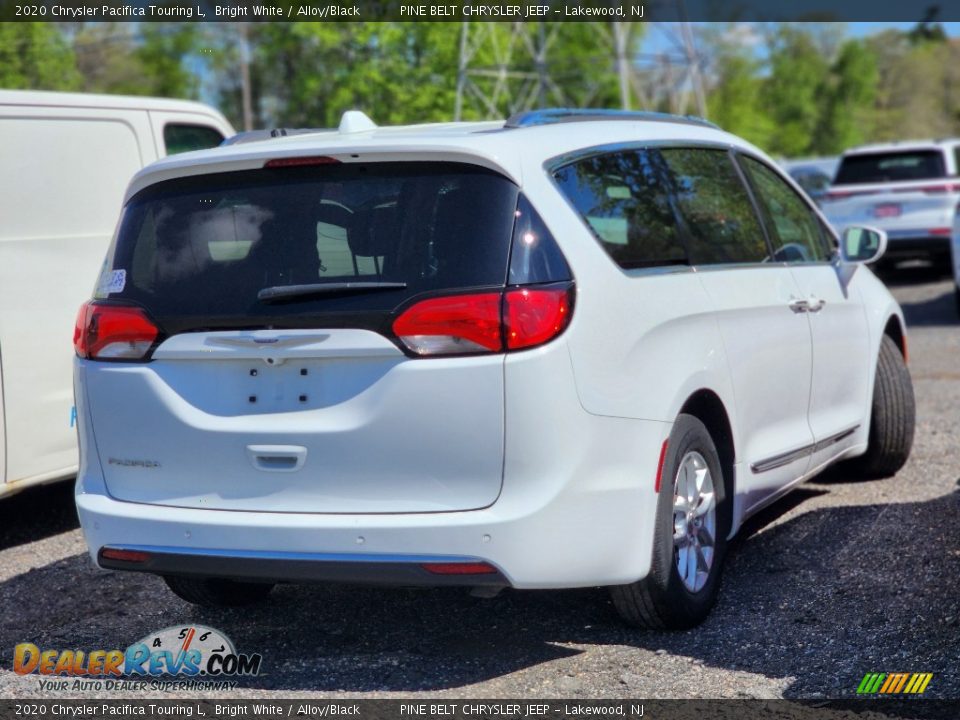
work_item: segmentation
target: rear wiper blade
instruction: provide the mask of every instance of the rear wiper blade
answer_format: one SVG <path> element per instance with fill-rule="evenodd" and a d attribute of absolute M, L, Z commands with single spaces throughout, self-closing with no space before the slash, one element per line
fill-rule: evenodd
<path fill-rule="evenodd" d="M 338 282 L 336 283 L 323 283 L 277 286 L 268 287 L 260 290 L 257 296 L 260 301 L 265 302 L 280 301 L 322 295 L 362 293 L 403 289 L 407 287 L 407 283 L 399 282 Z"/>

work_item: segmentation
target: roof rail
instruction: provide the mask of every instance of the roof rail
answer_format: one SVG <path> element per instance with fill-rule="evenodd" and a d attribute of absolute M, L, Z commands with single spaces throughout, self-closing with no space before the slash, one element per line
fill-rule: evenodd
<path fill-rule="evenodd" d="M 689 115 L 676 115 L 658 112 L 603 109 L 548 108 L 515 113 L 505 123 L 504 128 L 520 128 L 571 122 L 602 121 L 625 121 L 666 122 L 721 129 L 717 125 L 700 117 Z"/>
<path fill-rule="evenodd" d="M 228 138 L 221 142 L 220 146 L 226 146 L 261 141 L 279 137 L 324 132 L 330 132 L 328 128 L 276 128 L 272 129 L 263 129 L 240 132 Z"/>

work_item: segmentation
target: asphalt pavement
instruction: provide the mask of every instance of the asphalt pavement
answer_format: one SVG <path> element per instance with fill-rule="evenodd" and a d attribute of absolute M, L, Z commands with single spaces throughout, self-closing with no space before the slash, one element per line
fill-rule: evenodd
<path fill-rule="evenodd" d="M 121 649 L 152 632 L 174 625 L 203 624 L 230 635 L 239 651 L 263 654 L 262 673 L 231 690 L 199 693 L 211 697 L 411 697 L 419 694 L 451 698 L 850 698 L 867 672 L 933 672 L 926 697 L 960 699 L 960 457 L 960 329 L 950 281 L 928 270 L 897 271 L 886 278 L 905 310 L 909 325 L 910 366 L 917 399 L 917 432 L 912 458 L 896 478 L 854 483 L 839 470 L 805 485 L 748 523 L 731 550 L 718 606 L 704 626 L 684 633 L 655 633 L 629 629 L 620 623 L 604 590 L 504 592 L 493 598 L 477 598 L 460 589 L 387 589 L 341 586 L 281 586 L 267 604 L 241 610 L 199 610 L 174 597 L 159 578 L 93 570 L 73 510 L 70 483 L 34 489 L 0 502 L 0 698 L 49 697 L 61 698 L 138 697 L 138 692 L 41 690 L 37 675 L 17 676 L 10 670 L 14 645 L 29 641 L 45 649 Z"/>

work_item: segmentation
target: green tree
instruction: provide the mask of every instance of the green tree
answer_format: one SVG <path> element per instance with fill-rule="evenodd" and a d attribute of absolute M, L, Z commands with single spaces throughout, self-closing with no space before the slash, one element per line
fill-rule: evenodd
<path fill-rule="evenodd" d="M 835 155 L 872 137 L 879 75 L 876 58 L 868 47 L 860 41 L 850 40 L 842 45 L 824 90 L 819 127 L 813 139 L 812 152 L 819 155 Z"/>
<path fill-rule="evenodd" d="M 73 90 L 80 88 L 80 76 L 77 70 L 74 53 L 54 24 L 44 22 L 26 23 L 4 22 L 0 24 L 0 87 L 8 89 Z"/>
<path fill-rule="evenodd" d="M 249 27 L 252 94 L 256 127 L 336 126 L 344 110 L 361 109 L 381 124 L 440 121 L 452 120 L 455 103 L 462 24 L 437 22 L 397 23 L 293 23 L 252 23 Z M 542 97 L 544 104 L 617 107 L 620 103 L 617 79 L 613 71 L 612 41 L 596 24 L 562 23 L 542 27 L 550 42 L 550 83 Z M 237 124 L 240 118 L 239 35 L 234 27 L 216 28 L 210 66 L 218 76 L 222 108 Z M 535 63 L 506 24 L 490 23 L 482 27 L 492 38 L 471 61 L 475 67 L 496 67 L 495 44 L 503 49 L 515 42 L 512 68 L 529 74 L 514 93 L 539 105 Z M 512 109 L 501 101 L 492 109 L 468 103 L 464 106 L 464 119 L 509 115 Z"/>
<path fill-rule="evenodd" d="M 704 42 L 710 61 L 709 71 L 711 88 L 708 94 L 708 117 L 729 132 L 739 135 L 761 147 L 767 146 L 774 132 L 774 124 L 763 102 L 763 80 L 760 75 L 762 64 L 750 42 L 745 43 L 738 25 L 728 24 L 714 29 L 705 35 Z"/>
<path fill-rule="evenodd" d="M 133 53 L 143 72 L 142 81 L 146 93 L 157 96 L 194 99 L 198 96 L 199 82 L 196 73 L 186 65 L 197 52 L 202 41 L 198 25 L 191 23 L 172 23 L 141 23 L 139 29 L 139 36 Z"/>
<path fill-rule="evenodd" d="M 767 146 L 770 151 L 790 157 L 810 154 L 816 150 L 815 135 L 820 119 L 820 105 L 830 63 L 820 52 L 810 30 L 794 24 L 782 24 L 769 35 L 769 55 L 770 75 L 764 87 L 763 100 L 777 129 Z"/>

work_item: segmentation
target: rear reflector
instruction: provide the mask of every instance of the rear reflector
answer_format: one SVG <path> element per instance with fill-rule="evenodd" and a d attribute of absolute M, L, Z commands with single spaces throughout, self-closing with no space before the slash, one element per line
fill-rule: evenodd
<path fill-rule="evenodd" d="M 443 575 L 472 575 L 493 574 L 498 571 L 490 564 L 483 562 L 475 563 L 427 563 L 420 566 L 432 574 Z"/>
<path fill-rule="evenodd" d="M 569 324 L 572 306 L 572 284 L 564 283 L 562 287 L 531 286 L 504 291 L 430 298 L 415 304 L 402 313 L 393 324 L 393 333 L 414 353 L 425 356 L 440 355 L 490 353 L 529 348 L 544 344 L 558 336 Z"/>
<path fill-rule="evenodd" d="M 105 547 L 100 550 L 99 556 L 101 560 L 105 559 L 140 564 L 147 562 L 151 556 L 146 552 Z"/>
<path fill-rule="evenodd" d="M 89 302 L 80 307 L 75 326 L 73 339 L 75 351 L 79 357 L 100 360 L 137 360 L 145 358 L 159 334 L 158 328 L 140 308 L 125 306 L 99 305 Z"/>
<path fill-rule="evenodd" d="M 655 492 L 659 493 L 661 489 L 663 468 L 668 447 L 668 440 L 665 440 L 662 445 L 659 457 L 655 479 Z"/>
<path fill-rule="evenodd" d="M 335 158 L 326 156 L 308 156 L 304 157 L 276 158 L 267 161 L 263 167 L 268 169 L 288 167 L 296 167 L 321 165 L 340 164 L 339 160 Z"/>

